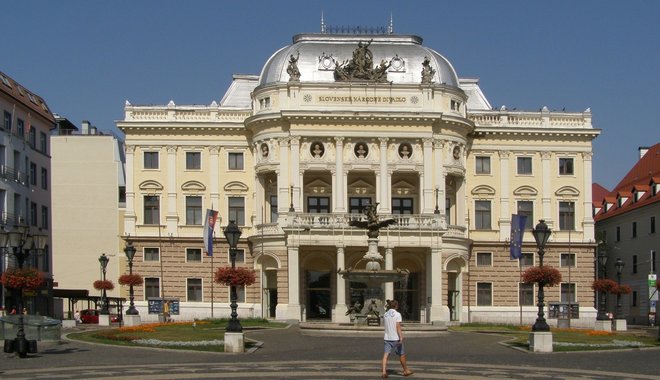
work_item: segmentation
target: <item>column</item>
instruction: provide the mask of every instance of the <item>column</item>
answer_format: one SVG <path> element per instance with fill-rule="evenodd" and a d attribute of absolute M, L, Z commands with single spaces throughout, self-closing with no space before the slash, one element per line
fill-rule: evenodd
<path fill-rule="evenodd" d="M 500 241 L 504 241 L 510 237 L 511 229 L 511 210 L 509 204 L 510 183 L 509 176 L 509 160 L 510 152 L 506 151 L 499 151 L 500 165 L 500 214 L 499 221 Z M 513 210 L 516 210 L 515 206 Z"/>
<path fill-rule="evenodd" d="M 343 165 L 343 137 L 335 137 L 336 151 L 335 174 L 334 172 L 333 178 L 335 181 L 333 188 L 334 200 L 335 203 L 333 208 L 335 213 L 347 213 L 346 204 L 346 200 L 347 196 L 346 191 L 345 175 Z"/>
<path fill-rule="evenodd" d="M 444 170 L 443 161 L 443 149 L 444 143 L 440 140 L 434 140 L 433 150 L 434 162 L 436 163 L 435 176 L 435 186 L 438 190 L 438 208 L 441 215 L 445 215 L 445 221 L 447 217 L 445 214 L 446 206 L 446 198 L 447 194 L 446 187 L 446 175 Z M 434 208 L 435 210 L 435 203 Z"/>
<path fill-rule="evenodd" d="M 435 204 L 434 194 L 433 177 L 433 140 L 429 138 L 425 138 L 423 141 L 423 177 L 422 175 L 423 183 L 422 196 L 423 201 L 421 206 L 423 206 L 422 213 L 427 214 L 431 214 L 434 212 Z"/>
<path fill-rule="evenodd" d="M 426 284 L 426 291 L 427 297 L 430 297 L 431 302 L 427 303 L 427 322 L 430 322 L 448 320 L 448 308 L 442 305 L 442 276 L 441 249 L 437 248 L 434 248 L 427 251 L 426 262 L 427 271 L 426 272 L 427 279 Z"/>
<path fill-rule="evenodd" d="M 553 227 L 552 208 L 551 202 L 552 198 L 551 175 L 551 166 L 550 164 L 551 152 L 540 152 L 542 164 L 541 169 L 542 187 L 541 191 L 542 211 L 542 216 L 536 219 L 545 219 L 548 225 Z M 588 188 L 592 188 L 590 184 Z"/>
<path fill-rule="evenodd" d="M 388 246 L 385 250 L 385 270 L 393 270 L 393 249 Z M 384 291 L 385 295 L 385 299 L 394 299 L 394 285 L 391 281 L 385 284 L 385 289 Z"/>
<path fill-rule="evenodd" d="M 288 279 L 289 285 L 287 315 L 287 319 L 301 320 L 300 290 L 299 261 L 299 247 L 288 247 Z"/>
<path fill-rule="evenodd" d="M 166 146 L 167 154 L 167 207 L 165 236 L 176 235 L 177 231 L 178 218 L 177 211 L 177 195 L 176 176 L 177 172 L 176 167 L 176 160 L 177 146 Z"/>
<path fill-rule="evenodd" d="M 350 318 L 346 314 L 347 310 L 346 297 L 346 280 L 337 272 L 336 283 L 336 303 L 333 314 L 333 321 L 342 323 L 345 322 L 350 322 Z M 337 255 L 337 270 L 345 270 L 345 256 L 344 247 L 337 247 L 336 257 Z"/>
<path fill-rule="evenodd" d="M 290 149 L 291 153 L 290 160 L 290 167 L 291 169 L 290 174 L 291 178 L 290 179 L 293 186 L 293 197 L 294 209 L 299 212 L 301 211 L 302 197 L 301 183 L 300 162 L 300 138 L 296 136 L 290 138 Z"/>
<path fill-rule="evenodd" d="M 386 214 L 391 213 L 391 200 L 390 196 L 391 190 L 391 179 L 387 172 L 389 172 L 388 167 L 388 138 L 379 137 L 380 145 L 380 155 L 379 180 L 377 184 L 377 190 L 380 197 L 379 202 L 380 202 L 379 213 Z"/>
<path fill-rule="evenodd" d="M 278 212 L 282 217 L 288 212 L 291 199 L 290 188 L 291 184 L 289 177 L 289 150 L 288 139 L 283 138 L 279 140 L 279 165 L 277 173 L 278 175 L 277 181 L 278 191 Z"/>
<path fill-rule="evenodd" d="M 586 240 L 594 239 L 595 233 L 594 226 L 594 222 L 592 214 L 592 162 L 593 152 L 582 153 L 583 163 L 583 217 L 583 239 Z M 574 170 L 578 170 L 577 169 L 574 164 Z M 577 211 L 576 216 L 577 218 Z"/>
<path fill-rule="evenodd" d="M 456 194 L 456 225 L 460 225 L 468 227 L 469 231 L 469 218 L 466 212 L 467 208 L 466 186 L 466 182 L 465 177 L 456 177 L 456 185 L 457 189 Z"/>
<path fill-rule="evenodd" d="M 219 193 L 219 159 L 220 147 L 216 146 L 210 146 L 208 150 L 209 150 L 209 160 L 210 174 L 209 180 L 210 202 L 210 208 L 217 210 L 219 210 L 220 206 Z M 217 223 L 219 226 L 222 223 Z M 222 213 L 218 214 L 222 216 Z"/>
<path fill-rule="evenodd" d="M 125 151 L 126 151 L 125 175 L 126 195 L 126 209 L 124 221 L 124 233 L 134 236 L 136 235 L 136 220 L 137 218 L 135 212 L 135 193 L 133 176 L 134 172 L 134 160 L 135 146 L 131 145 L 126 145 Z"/>

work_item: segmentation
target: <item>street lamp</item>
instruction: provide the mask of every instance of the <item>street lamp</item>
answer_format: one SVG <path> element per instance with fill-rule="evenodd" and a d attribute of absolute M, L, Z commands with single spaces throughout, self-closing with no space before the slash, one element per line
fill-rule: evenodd
<path fill-rule="evenodd" d="M 232 219 L 224 230 L 224 234 L 229 245 L 230 249 L 230 257 L 232 270 L 235 268 L 236 254 L 236 248 L 241 235 L 241 231 Z M 242 327 L 237 317 L 237 291 L 236 287 L 233 283 L 230 287 L 231 317 L 226 329 L 227 332 L 242 332 Z"/>
<path fill-rule="evenodd" d="M 106 270 L 109 260 L 109 258 L 103 253 L 98 260 L 100 264 L 102 271 L 102 281 L 105 282 L 106 280 Z M 100 313 L 102 315 L 109 315 L 108 303 L 107 294 L 105 285 L 102 290 L 102 307 Z"/>
<path fill-rule="evenodd" d="M 539 262 L 539 267 L 543 267 L 544 248 L 552 232 L 542 218 L 532 232 L 536 242 L 538 250 Z M 551 331 L 544 317 L 544 298 L 543 283 L 539 282 L 538 285 L 538 310 L 536 322 L 532 327 L 532 331 Z"/>
<path fill-rule="evenodd" d="M 5 250 L 8 254 L 12 254 L 15 258 L 19 269 L 23 269 L 24 263 L 32 251 L 38 253 L 43 251 L 49 237 L 39 232 L 32 235 L 26 225 L 13 226 L 15 227 L 10 231 L 6 231 L 4 227 L 0 228 L 0 248 Z M 15 289 L 12 294 L 17 294 L 18 331 L 14 340 L 5 340 L 5 344 L 4 351 L 8 353 L 17 352 L 20 358 L 25 358 L 28 352 L 36 352 L 36 341 L 27 341 L 24 328 L 23 301 L 23 289 Z M 32 344 L 33 350 L 29 349 Z"/>
<path fill-rule="evenodd" d="M 615 266 L 617 273 L 617 283 L 620 288 L 621 285 L 621 275 L 625 264 L 621 258 L 617 258 L 615 265 Z M 616 319 L 622 319 L 623 314 L 622 316 L 621 293 L 617 291 L 617 302 L 616 315 Z"/>
<path fill-rule="evenodd" d="M 607 294 L 605 291 L 601 291 L 599 295 L 599 308 L 597 316 L 597 320 L 608 320 L 607 311 L 606 313 L 607 305 Z M 600 251 L 597 258 L 598 264 L 602 270 L 601 278 L 605 279 L 607 277 L 606 266 L 607 261 L 608 257 L 604 251 Z"/>
<path fill-rule="evenodd" d="M 133 246 L 131 241 L 127 239 L 126 247 L 124 248 L 124 252 L 128 260 L 129 270 L 129 274 L 132 278 L 133 259 L 137 249 Z M 126 315 L 138 315 L 139 313 L 134 304 L 134 296 L 133 281 L 129 285 L 129 297 L 130 303 L 129 307 L 126 312 Z"/>

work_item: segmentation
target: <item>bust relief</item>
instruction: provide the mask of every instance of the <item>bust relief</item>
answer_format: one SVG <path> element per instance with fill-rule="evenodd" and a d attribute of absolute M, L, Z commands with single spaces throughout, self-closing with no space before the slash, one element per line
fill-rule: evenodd
<path fill-rule="evenodd" d="M 459 146 L 455 146 L 453 149 L 453 156 L 455 160 L 458 160 L 460 158 L 461 152 L 461 148 Z"/>
<path fill-rule="evenodd" d="M 366 158 L 369 152 L 369 149 L 367 144 L 363 142 L 359 142 L 355 144 L 354 152 L 357 158 Z"/>
<path fill-rule="evenodd" d="M 262 143 L 260 147 L 261 151 L 262 158 L 265 159 L 269 156 L 269 147 L 267 143 Z"/>
<path fill-rule="evenodd" d="M 410 144 L 408 143 L 402 143 L 399 145 L 398 152 L 400 158 L 405 159 L 409 159 L 412 154 L 412 148 Z"/>
<path fill-rule="evenodd" d="M 310 147 L 310 152 L 313 158 L 320 158 L 324 155 L 325 149 L 323 143 L 319 142 L 313 142 Z"/>

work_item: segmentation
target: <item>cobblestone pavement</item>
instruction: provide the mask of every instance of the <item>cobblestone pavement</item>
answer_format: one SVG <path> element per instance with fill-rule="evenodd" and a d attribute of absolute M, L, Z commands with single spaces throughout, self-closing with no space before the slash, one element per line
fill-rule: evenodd
<path fill-rule="evenodd" d="M 66 340 L 58 345 L 41 345 L 38 353 L 23 360 L 6 353 L 0 357 L 0 378 L 25 379 L 193 379 L 256 378 L 279 379 L 289 378 L 310 379 L 365 379 L 380 378 L 380 359 L 382 355 L 382 337 L 378 334 L 361 334 L 343 335 L 302 333 L 296 326 L 285 329 L 253 331 L 246 332 L 246 338 L 264 342 L 252 353 L 238 354 L 211 353 L 145 348 L 136 348 L 100 345 Z M 660 379 L 660 349 L 646 349 L 569 353 L 535 354 L 507 347 L 499 343 L 505 338 L 492 334 L 460 333 L 443 333 L 432 336 L 418 336 L 410 334 L 405 341 L 410 367 L 416 373 L 410 378 L 448 379 Z M 398 360 L 392 355 L 389 366 L 389 378 L 402 378 Z"/>

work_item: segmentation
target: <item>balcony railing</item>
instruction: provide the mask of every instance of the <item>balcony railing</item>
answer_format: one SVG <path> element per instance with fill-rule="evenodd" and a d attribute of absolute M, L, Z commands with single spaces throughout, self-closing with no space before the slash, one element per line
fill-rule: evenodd
<path fill-rule="evenodd" d="M 6 165 L 0 165 L 0 178 L 11 181 L 14 181 L 23 185 L 27 185 L 27 177 L 28 177 L 26 173 L 15 169 Z"/>
<path fill-rule="evenodd" d="M 289 219 L 284 227 L 293 228 L 316 228 L 345 229 L 356 228 L 349 225 L 350 221 L 367 221 L 366 216 L 362 214 L 343 214 L 331 213 L 327 214 L 317 213 L 296 213 Z M 395 230 L 425 230 L 429 231 L 436 230 L 446 230 L 447 228 L 444 218 L 437 215 L 402 214 L 382 214 L 378 216 L 380 220 L 394 219 L 396 223 L 388 228 Z"/>

